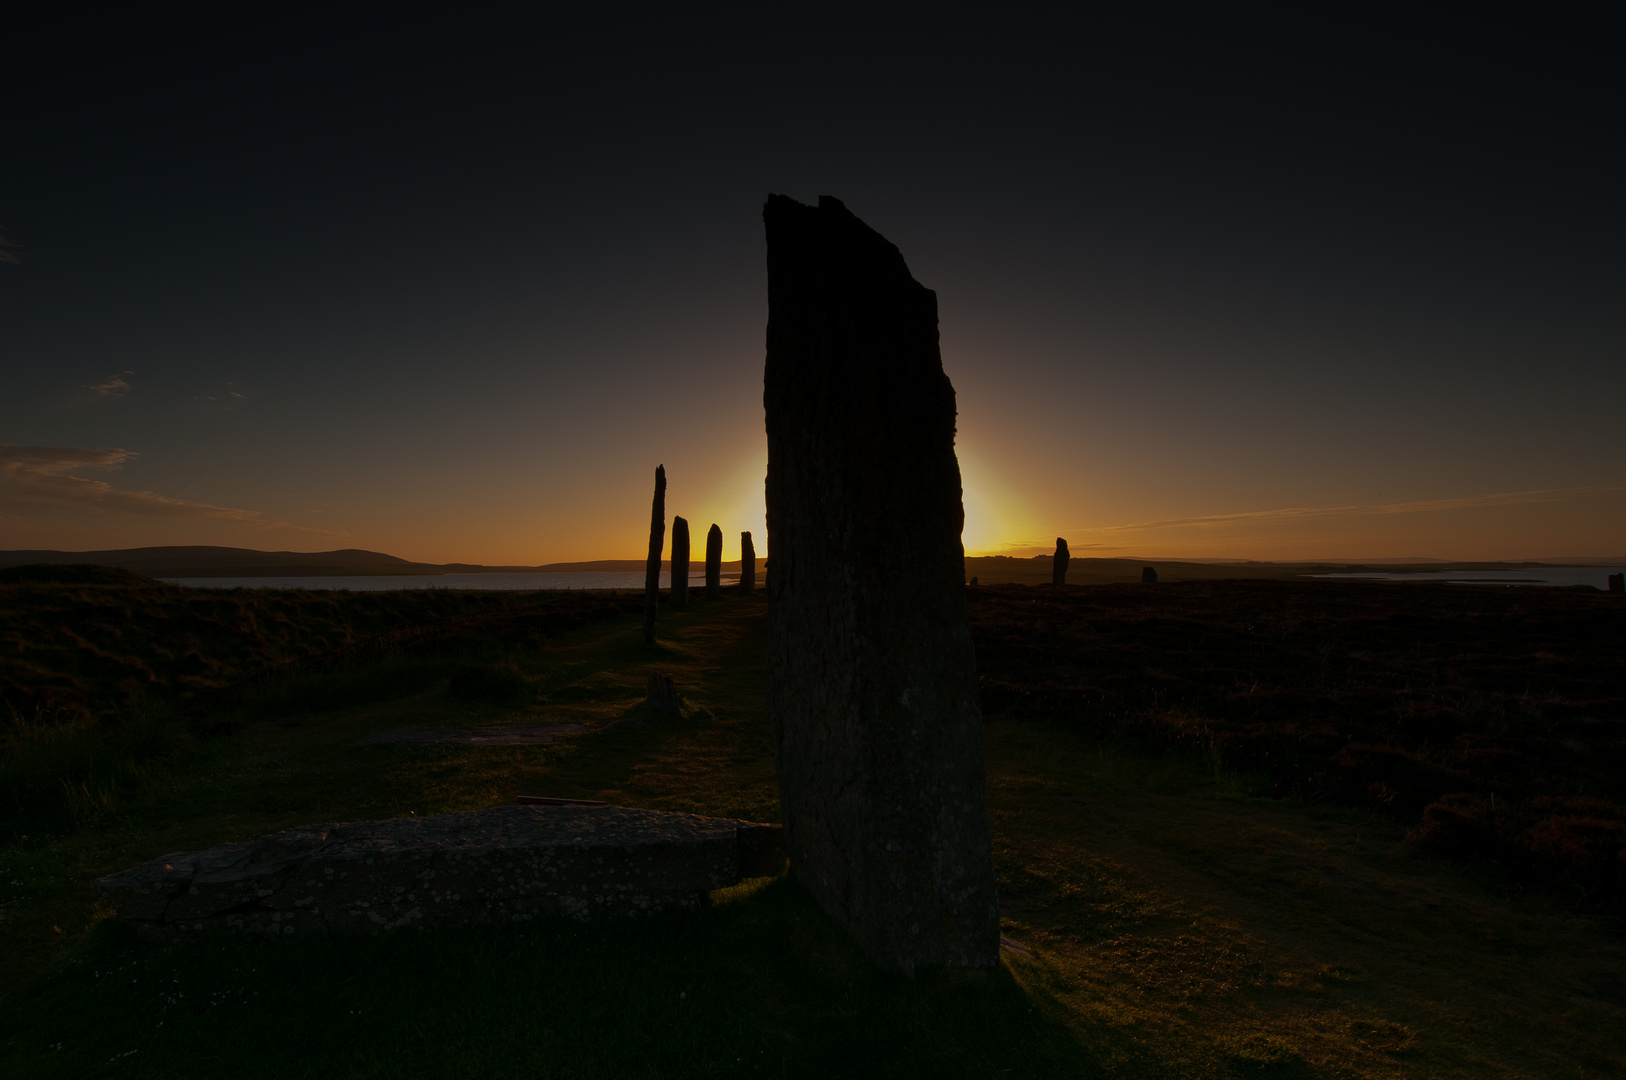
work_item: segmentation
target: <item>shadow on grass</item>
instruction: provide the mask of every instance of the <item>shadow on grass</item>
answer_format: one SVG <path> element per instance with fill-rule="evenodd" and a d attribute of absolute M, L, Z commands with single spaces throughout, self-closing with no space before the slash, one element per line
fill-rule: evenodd
<path fill-rule="evenodd" d="M 644 920 L 585 924 L 551 919 L 504 927 L 398 933 L 359 939 L 289 939 L 210 936 L 156 943 L 104 924 L 78 958 L 8 1010 L 0 1037 L 0 1070 L 16 1075 L 76 1075 L 116 1061 L 124 1074 L 186 1077 L 329 1075 L 412 1077 L 591 1076 L 1074 1076 L 1099 1074 L 1099 1065 L 1000 968 L 987 978 L 937 976 L 911 981 L 877 972 L 793 882 L 780 878 L 722 891 L 710 909 Z"/>

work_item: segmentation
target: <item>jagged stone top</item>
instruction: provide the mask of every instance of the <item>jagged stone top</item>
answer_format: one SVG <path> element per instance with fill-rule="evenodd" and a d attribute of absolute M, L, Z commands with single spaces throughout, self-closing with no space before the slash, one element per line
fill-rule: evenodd
<path fill-rule="evenodd" d="M 204 881 L 241 875 L 252 867 L 256 873 L 341 849 L 346 856 L 364 858 L 371 854 L 426 852 L 469 855 L 505 849 L 623 847 L 685 844 L 732 838 L 743 828 L 762 828 L 759 824 L 740 820 L 609 806 L 597 807 L 522 805 L 440 815 L 359 822 L 315 824 L 268 835 L 246 843 L 226 843 L 202 851 L 170 853 L 130 869 L 98 879 L 98 887 L 176 880 Z"/>

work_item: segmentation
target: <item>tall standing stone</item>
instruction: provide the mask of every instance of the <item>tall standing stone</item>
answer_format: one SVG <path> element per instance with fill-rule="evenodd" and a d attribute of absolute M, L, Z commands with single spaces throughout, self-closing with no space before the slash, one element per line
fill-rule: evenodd
<path fill-rule="evenodd" d="M 713 598 L 720 596 L 721 557 L 722 551 L 722 536 L 719 526 L 713 523 L 708 531 L 707 538 L 705 571 L 707 595 Z"/>
<path fill-rule="evenodd" d="M 1152 566 L 1143 567 L 1142 574 L 1142 583 L 1150 584 L 1158 582 L 1158 573 Z"/>
<path fill-rule="evenodd" d="M 674 516 L 672 532 L 672 549 L 670 563 L 670 594 L 673 605 L 679 607 L 686 606 L 688 594 L 688 584 L 690 560 L 690 543 L 688 523 L 682 516 Z"/>
<path fill-rule="evenodd" d="M 752 535 L 748 530 L 741 533 L 741 565 L 740 588 L 743 593 L 749 594 L 755 592 L 756 574 L 756 560 Z"/>
<path fill-rule="evenodd" d="M 1057 586 L 1065 585 L 1067 572 L 1070 556 L 1067 541 L 1063 538 L 1058 537 L 1056 550 L 1053 559 L 1053 584 Z"/>
<path fill-rule="evenodd" d="M 940 360 L 935 294 L 914 281 L 899 250 L 832 198 L 822 198 L 816 208 L 771 195 L 764 209 L 768 254 L 769 310 L 764 398 L 768 441 L 767 514 L 773 566 L 768 582 L 767 693 L 791 866 L 799 880 L 880 965 L 908 973 L 924 967 L 990 967 L 997 962 L 999 934 L 976 667 L 963 587 L 962 491 L 955 449 L 956 396 Z"/>
<path fill-rule="evenodd" d="M 655 640 L 655 621 L 658 604 L 658 588 L 665 529 L 664 504 L 666 481 L 663 464 L 656 468 L 648 551 L 646 566 L 646 583 L 643 628 L 643 637 L 646 644 L 653 644 Z"/>

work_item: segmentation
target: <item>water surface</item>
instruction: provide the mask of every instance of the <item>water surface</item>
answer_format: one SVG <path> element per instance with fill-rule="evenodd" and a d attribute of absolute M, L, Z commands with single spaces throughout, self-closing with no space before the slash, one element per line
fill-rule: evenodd
<path fill-rule="evenodd" d="M 615 572 L 454 573 L 429 575 L 277 576 L 195 578 L 160 578 L 167 583 L 189 587 L 208 588 L 291 589 L 368 591 L 443 589 L 528 591 L 533 590 L 637 589 L 644 588 L 644 572 Z M 704 572 L 689 576 L 690 589 L 705 589 Z M 737 584 L 738 574 L 722 576 L 722 585 Z M 669 587 L 670 574 L 664 571 L 660 576 L 661 588 Z"/>
<path fill-rule="evenodd" d="M 1606 589 L 1608 575 L 1626 572 L 1626 567 L 1616 566 L 1593 567 L 1549 567 L 1508 570 L 1454 570 L 1403 572 L 1355 572 L 1316 574 L 1311 576 L 1324 579 L 1395 581 L 1441 581 L 1453 583 L 1497 584 L 1512 586 L 1539 586 L 1558 587 L 1578 585 L 1591 585 L 1601 590 Z"/>

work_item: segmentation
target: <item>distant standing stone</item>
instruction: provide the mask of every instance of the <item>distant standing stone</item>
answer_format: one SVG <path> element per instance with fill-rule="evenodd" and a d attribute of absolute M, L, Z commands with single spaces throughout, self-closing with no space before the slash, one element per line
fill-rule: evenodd
<path fill-rule="evenodd" d="M 1152 566 L 1143 567 L 1141 579 L 1142 583 L 1158 583 L 1158 572 Z"/>
<path fill-rule="evenodd" d="M 713 523 L 708 531 L 707 538 L 705 571 L 707 596 L 714 598 L 720 595 L 721 556 L 722 552 L 722 536 L 719 526 Z"/>
<path fill-rule="evenodd" d="M 773 566 L 768 582 L 767 694 L 783 813 L 793 873 L 883 967 L 909 973 L 921 968 L 988 968 L 998 962 L 999 932 L 975 657 L 967 621 L 961 480 L 954 448 L 956 396 L 939 357 L 936 296 L 913 279 L 898 249 L 830 197 L 813 208 L 775 194 L 764 207 L 768 252 L 769 311 L 764 399 L 768 440 L 767 514 Z"/>
<path fill-rule="evenodd" d="M 970 581 L 970 585 L 974 587 L 978 586 L 978 577 L 973 575 Z"/>
<path fill-rule="evenodd" d="M 743 593 L 749 594 L 755 592 L 756 572 L 756 561 L 752 536 L 749 530 L 741 533 L 741 567 L 740 588 Z"/>
<path fill-rule="evenodd" d="M 664 501 L 666 482 L 663 464 L 656 468 L 648 551 L 646 566 L 646 589 L 643 626 L 643 639 L 646 644 L 653 644 L 655 640 L 655 621 L 658 605 L 658 587 L 665 528 Z"/>
<path fill-rule="evenodd" d="M 690 557 L 690 543 L 688 523 L 682 516 L 673 516 L 672 549 L 670 564 L 670 595 L 674 606 L 683 607 L 687 604 Z"/>
<path fill-rule="evenodd" d="M 1608 575 L 1608 591 L 1612 593 L 1626 593 L 1626 572 L 1615 574 Z"/>
<path fill-rule="evenodd" d="M 1056 542 L 1057 546 L 1053 558 L 1053 584 L 1057 586 L 1065 585 L 1070 555 L 1066 539 L 1058 537 Z"/>

